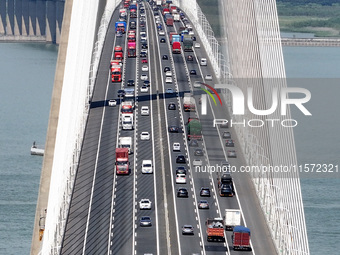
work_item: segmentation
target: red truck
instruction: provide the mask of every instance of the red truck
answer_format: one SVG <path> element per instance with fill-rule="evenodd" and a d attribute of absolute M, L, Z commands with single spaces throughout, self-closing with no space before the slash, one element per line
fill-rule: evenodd
<path fill-rule="evenodd" d="M 176 54 L 180 54 L 181 52 L 181 43 L 179 42 L 173 42 L 172 47 L 172 53 Z"/>
<path fill-rule="evenodd" d="M 136 57 L 136 42 L 128 42 L 128 55 L 129 59 L 131 57 Z"/>
<path fill-rule="evenodd" d="M 122 80 L 122 75 L 121 66 L 118 61 L 111 61 L 111 78 L 112 82 L 121 82 Z"/>
<path fill-rule="evenodd" d="M 242 226 L 235 226 L 233 230 L 232 239 L 233 250 L 246 250 L 250 251 L 251 250 L 250 241 L 250 229 L 246 227 Z"/>
<path fill-rule="evenodd" d="M 128 148 L 116 148 L 116 174 L 129 174 L 129 166 L 128 155 L 129 151 Z"/>
<path fill-rule="evenodd" d="M 165 16 L 165 14 L 170 13 L 170 12 L 169 8 L 164 8 L 162 12 L 163 16 Z"/>
<path fill-rule="evenodd" d="M 132 34 L 132 33 L 128 35 L 128 42 L 135 42 L 136 40 L 135 34 Z"/>
<path fill-rule="evenodd" d="M 118 60 L 122 61 L 123 57 L 123 51 L 121 46 L 116 46 L 114 49 L 114 60 Z"/>
<path fill-rule="evenodd" d="M 224 231 L 224 222 L 222 218 L 215 218 L 209 219 L 209 217 L 206 221 L 206 226 L 207 240 L 208 242 L 213 241 L 225 242 Z"/>
<path fill-rule="evenodd" d="M 173 26 L 174 20 L 172 15 L 170 14 L 165 14 L 165 22 L 167 26 Z"/>

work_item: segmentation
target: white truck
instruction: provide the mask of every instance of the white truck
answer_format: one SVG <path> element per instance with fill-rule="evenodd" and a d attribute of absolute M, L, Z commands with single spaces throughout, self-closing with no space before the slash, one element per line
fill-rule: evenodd
<path fill-rule="evenodd" d="M 156 4 L 157 6 L 161 6 L 162 4 L 162 0 L 156 0 Z"/>
<path fill-rule="evenodd" d="M 133 152 L 132 147 L 132 137 L 120 137 L 119 140 L 119 146 L 117 147 L 122 148 L 128 148 L 129 155 L 130 154 L 134 153 Z"/>
<path fill-rule="evenodd" d="M 184 93 L 183 102 L 183 107 L 185 112 L 190 111 L 195 111 L 195 100 L 191 94 L 192 93 Z"/>
<path fill-rule="evenodd" d="M 234 227 L 237 226 L 241 225 L 241 211 L 238 209 L 225 209 L 225 219 L 224 217 L 225 229 L 228 230 L 233 230 Z"/>
<path fill-rule="evenodd" d="M 133 130 L 133 114 L 122 114 L 122 129 L 125 130 Z"/>

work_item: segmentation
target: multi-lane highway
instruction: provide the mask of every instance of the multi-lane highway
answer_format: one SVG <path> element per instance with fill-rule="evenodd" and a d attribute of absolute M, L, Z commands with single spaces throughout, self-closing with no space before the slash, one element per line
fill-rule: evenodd
<path fill-rule="evenodd" d="M 137 51 L 136 58 L 128 58 L 127 53 L 127 32 L 120 37 L 115 34 L 115 23 L 119 17 L 119 7 L 113 14 L 104 45 L 95 86 L 78 170 L 66 226 L 66 230 L 62 245 L 62 254 L 147 254 L 234 254 L 242 252 L 233 251 L 231 243 L 231 231 L 225 231 L 226 237 L 225 242 L 207 242 L 205 222 L 207 218 L 223 217 L 224 209 L 242 209 L 242 223 L 252 230 L 252 253 L 272 255 L 276 253 L 249 177 L 243 174 L 233 174 L 236 192 L 234 197 L 220 197 L 217 185 L 218 172 L 197 171 L 191 162 L 199 158 L 202 162 L 202 168 L 209 165 L 219 165 L 226 160 L 238 167 L 245 164 L 236 136 L 231 128 L 213 127 L 213 119 L 226 118 L 228 115 L 224 106 L 214 104 L 209 98 L 206 115 L 201 115 L 200 96 L 206 92 L 193 86 L 195 81 L 200 81 L 212 86 L 217 82 L 210 64 L 202 67 L 199 63 L 202 57 L 208 58 L 203 46 L 193 48 L 193 52 L 172 53 L 169 37 L 169 32 L 176 32 L 190 22 L 177 21 L 172 27 L 165 24 L 160 10 L 153 10 L 154 5 L 141 1 L 138 5 L 137 18 L 127 18 L 127 31 L 131 20 L 136 22 L 136 37 Z M 117 90 L 127 88 L 127 80 L 135 80 L 135 88 L 134 129 L 123 131 L 121 123 L 121 99 L 118 98 Z M 133 154 L 129 154 L 130 170 L 129 175 L 117 175 L 115 171 L 115 152 L 120 137 L 133 137 Z M 113 57 L 114 46 L 122 46 L 124 52 L 122 82 L 111 82 L 110 61 Z M 203 138 L 196 147 L 190 146 L 187 137 L 186 123 L 189 117 L 199 118 L 202 124 Z M 230 131 L 235 144 L 237 158 L 229 159 L 222 135 L 223 131 Z M 197 111 L 183 112 L 183 94 L 187 92 L 191 92 L 195 99 Z M 182 165 L 186 168 L 186 183 L 176 185 L 176 169 Z M 146 57 L 140 57 L 141 47 L 141 31 L 146 33 L 148 49 Z M 153 172 L 146 174 L 142 173 L 142 160 L 151 160 Z M 139 201 L 145 198 L 152 202 L 151 210 L 140 210 Z M 195 235 L 182 235 L 182 225 L 193 225 Z M 147 92 L 142 92 L 141 88 L 144 82 L 141 77 L 145 73 L 150 83 Z M 151 219 L 151 226 L 140 226 L 140 218 L 148 215 Z M 199 193 L 202 187 L 210 188 L 211 196 L 202 198 Z M 180 187 L 188 189 L 188 197 L 177 197 L 177 191 Z M 198 202 L 203 199 L 209 202 L 209 209 L 199 209 Z M 170 67 L 172 81 L 166 80 L 165 67 Z M 141 106 L 148 106 L 150 115 L 141 115 Z M 141 140 L 141 132 L 147 132 L 151 135 L 149 140 Z M 111 99 L 116 99 L 118 103 L 116 107 L 110 107 L 107 102 Z M 160 35 L 155 20 L 160 21 L 164 35 Z M 186 163 L 176 163 L 178 155 L 183 155 Z M 173 151 L 173 143 L 180 143 L 180 151 Z M 178 132 L 169 132 L 169 126 L 178 126 Z M 194 155 L 197 148 L 203 149 L 203 156 Z M 197 44 L 201 42 L 194 29 Z M 212 80 L 205 80 L 206 75 L 212 75 Z M 188 54 L 193 57 L 193 61 L 187 61 Z M 190 74 L 190 70 L 196 70 L 196 75 Z M 175 109 L 168 109 L 173 102 Z"/>

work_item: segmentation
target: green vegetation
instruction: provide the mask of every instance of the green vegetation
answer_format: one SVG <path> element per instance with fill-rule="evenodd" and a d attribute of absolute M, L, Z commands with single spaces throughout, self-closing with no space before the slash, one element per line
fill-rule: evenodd
<path fill-rule="evenodd" d="M 340 20 L 339 16 L 340 10 L 340 4 L 335 3 L 339 1 L 331 0 L 297 0 L 293 1 L 289 0 L 277 0 L 277 6 L 281 31 L 294 32 L 304 32 L 313 33 L 317 36 L 322 37 L 336 37 L 340 36 Z"/>
<path fill-rule="evenodd" d="M 340 5 L 339 0 L 277 0 L 277 5 L 280 27 L 281 31 L 290 32 L 299 32 L 312 33 L 319 37 L 340 37 Z M 221 33 L 220 28 L 218 0 L 197 0 L 197 2 L 207 18 L 215 34 L 215 37 L 220 37 Z"/>

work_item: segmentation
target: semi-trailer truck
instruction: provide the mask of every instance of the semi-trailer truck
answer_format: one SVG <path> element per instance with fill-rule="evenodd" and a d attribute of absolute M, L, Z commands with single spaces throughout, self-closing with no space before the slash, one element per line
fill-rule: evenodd
<path fill-rule="evenodd" d="M 191 52 L 193 51 L 192 46 L 193 48 L 193 40 L 190 35 L 184 34 L 183 37 L 183 45 L 184 51 L 191 51 Z"/>
<path fill-rule="evenodd" d="M 173 42 L 172 47 L 172 53 L 176 54 L 180 54 L 181 52 L 181 43 L 179 42 Z"/>
<path fill-rule="evenodd" d="M 124 21 L 117 21 L 115 24 L 115 30 L 116 32 L 120 31 L 122 31 L 120 32 L 124 34 L 126 31 L 126 22 Z"/>
<path fill-rule="evenodd" d="M 128 152 L 128 148 L 116 148 L 116 174 L 129 174 L 129 167 Z"/>

